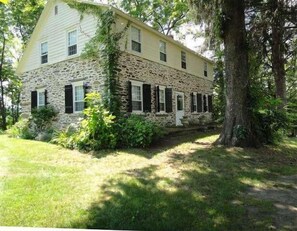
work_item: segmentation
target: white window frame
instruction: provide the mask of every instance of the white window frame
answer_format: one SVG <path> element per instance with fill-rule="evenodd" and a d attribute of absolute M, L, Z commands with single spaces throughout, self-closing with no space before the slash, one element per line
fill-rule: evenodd
<path fill-rule="evenodd" d="M 67 57 L 74 57 L 78 55 L 78 30 L 77 28 L 72 28 L 74 29 L 67 30 L 66 39 L 67 49 L 66 53 L 67 51 Z M 71 45 L 69 43 L 69 34 L 75 31 L 76 33 L 76 43 Z M 69 55 L 69 47 L 72 46 L 73 46 L 76 45 L 76 53 L 74 54 Z"/>
<path fill-rule="evenodd" d="M 130 30 L 130 37 L 131 51 L 138 53 L 142 53 L 142 33 L 141 29 L 133 25 L 131 25 Z M 139 32 L 139 41 L 137 41 L 133 40 L 132 35 L 133 28 L 138 30 Z M 140 45 L 140 51 L 134 50 L 133 49 L 133 41 L 139 43 Z"/>
<path fill-rule="evenodd" d="M 198 93 L 197 92 L 193 92 L 193 98 L 194 100 L 193 105 L 195 101 L 196 105 L 196 110 L 195 110 L 191 113 L 198 113 L 198 106 L 197 95 Z M 203 102 L 203 99 L 202 100 Z"/>
<path fill-rule="evenodd" d="M 43 88 L 35 90 L 37 91 L 37 108 L 39 109 L 45 106 L 45 88 Z M 43 105 L 42 103 L 41 105 L 39 100 L 40 98 L 39 94 L 42 93 L 44 94 L 44 98 Z"/>
<path fill-rule="evenodd" d="M 164 91 L 164 95 L 163 93 L 164 97 L 164 110 L 161 110 L 161 107 L 159 112 L 157 113 L 162 114 L 166 113 L 166 92 L 165 91 L 166 87 L 164 86 L 160 86 L 159 84 L 158 88 L 159 86 L 159 103 L 158 101 L 159 105 L 161 103 L 160 99 L 161 99 L 160 95 L 161 97 L 161 90 Z"/>
<path fill-rule="evenodd" d="M 80 102 L 84 102 L 84 96 L 82 101 L 76 101 L 75 98 L 75 89 L 76 87 L 80 87 L 80 86 L 84 87 L 84 83 L 81 81 L 79 82 L 72 83 L 73 93 L 72 91 L 73 97 L 73 112 L 76 113 L 81 113 L 84 109 L 80 111 L 76 110 L 76 106 L 75 103 Z"/>
<path fill-rule="evenodd" d="M 159 43 L 159 47 L 160 61 L 165 62 L 167 62 L 167 45 L 165 41 L 160 40 Z M 163 51 L 165 52 L 161 51 L 161 44 L 164 44 L 164 47 L 165 51 Z M 162 60 L 161 57 L 161 53 L 165 55 L 165 60 Z"/>
<path fill-rule="evenodd" d="M 40 43 L 40 61 L 41 65 L 43 65 L 47 64 L 49 60 L 48 59 L 49 58 L 48 53 L 48 42 L 46 41 L 44 41 Z M 46 54 L 45 52 L 43 55 L 42 50 L 42 45 L 45 44 L 46 44 L 47 48 Z M 42 58 L 45 54 L 47 56 L 47 62 L 43 63 L 42 62 Z"/>
<path fill-rule="evenodd" d="M 132 97 L 131 101 L 132 105 L 132 112 L 135 113 L 143 113 L 143 82 L 133 81 L 131 81 L 131 93 Z M 133 107 L 133 86 L 137 86 L 140 87 L 140 90 L 141 100 L 139 101 L 136 102 L 141 102 L 141 110 L 134 110 Z"/>

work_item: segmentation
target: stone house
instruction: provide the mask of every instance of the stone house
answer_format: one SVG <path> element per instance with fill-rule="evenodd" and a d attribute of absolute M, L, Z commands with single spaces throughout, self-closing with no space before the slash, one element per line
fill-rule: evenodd
<path fill-rule="evenodd" d="M 143 115 L 164 125 L 181 125 L 180 119 L 185 116 L 195 122 L 202 115 L 211 117 L 212 107 L 213 62 L 189 49 L 173 39 L 158 32 L 147 25 L 117 9 L 102 4 L 90 3 L 99 7 L 111 9 L 116 17 L 115 30 L 119 31 L 129 25 L 120 42 L 121 55 L 118 75 L 122 102 L 121 111 Z M 32 108 L 41 107 L 47 104 L 53 105 L 59 112 L 57 122 L 60 127 L 76 121 L 82 114 L 84 107 L 84 98 L 86 86 L 94 91 L 102 91 L 103 81 L 102 69 L 95 60 L 81 58 L 82 51 L 86 43 L 94 36 L 97 25 L 97 19 L 91 15 L 86 15 L 81 19 L 79 12 L 60 0 L 49 0 L 38 22 L 17 68 L 17 73 L 21 76 L 23 84 L 21 103 L 23 116 L 28 116 Z"/>

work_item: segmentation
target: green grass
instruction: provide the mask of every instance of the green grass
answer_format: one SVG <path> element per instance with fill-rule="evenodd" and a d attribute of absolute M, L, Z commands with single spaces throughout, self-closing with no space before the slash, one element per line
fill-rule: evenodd
<path fill-rule="evenodd" d="M 54 145 L 38 142 L 8 138 L 5 134 L 0 136 L 0 226 L 68 227 L 83 228 L 157 230 L 266 230 L 273 222 L 271 217 L 275 212 L 271 202 L 248 197 L 245 193 L 252 185 L 261 188 L 269 187 L 279 176 L 297 174 L 297 139 L 289 139 L 277 146 L 258 149 L 249 149 L 214 147 L 209 144 L 217 138 L 217 134 L 208 134 L 195 134 L 163 141 L 152 148 L 144 150 L 137 149 L 113 151 L 104 151 L 90 155 L 64 149 Z M 249 212 L 251 208 L 256 209 L 258 214 L 254 215 Z"/>

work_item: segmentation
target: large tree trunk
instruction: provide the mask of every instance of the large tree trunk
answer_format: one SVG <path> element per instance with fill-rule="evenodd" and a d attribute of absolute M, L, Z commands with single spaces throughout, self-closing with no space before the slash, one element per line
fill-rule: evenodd
<path fill-rule="evenodd" d="M 3 85 L 4 79 L 2 75 L 3 75 L 3 68 L 4 60 L 4 56 L 6 45 L 6 40 L 3 32 L 3 42 L 1 55 L 0 62 L 0 95 L 1 93 L 0 102 L 0 111 L 2 120 L 1 127 L 4 130 L 6 130 L 7 126 L 6 119 L 6 110 L 4 100 L 4 87 Z"/>
<path fill-rule="evenodd" d="M 284 37 L 284 26 L 283 11 L 284 5 L 283 0 L 272 0 L 272 4 L 273 16 L 271 28 L 272 30 L 272 69 L 275 82 L 275 93 L 276 97 L 281 99 L 282 103 L 282 108 L 286 103 L 286 86 L 285 65 L 285 61 L 284 56 L 285 50 L 283 41 Z"/>
<path fill-rule="evenodd" d="M 226 85 L 226 105 L 225 118 L 223 128 L 219 138 L 216 143 L 229 146 L 239 146 L 243 147 L 248 146 L 256 146 L 257 144 L 251 128 L 251 117 L 248 108 L 248 90 L 249 86 L 248 67 L 248 52 L 246 38 L 245 22 L 244 9 L 245 9 L 244 0 L 225 0 L 223 3 L 223 12 L 224 16 L 223 35 L 225 50 L 225 63 Z"/>

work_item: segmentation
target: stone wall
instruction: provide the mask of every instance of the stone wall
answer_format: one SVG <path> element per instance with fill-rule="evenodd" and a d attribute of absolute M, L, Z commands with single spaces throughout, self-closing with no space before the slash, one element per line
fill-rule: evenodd
<path fill-rule="evenodd" d="M 123 53 L 120 59 L 120 65 L 119 80 L 121 92 L 122 104 L 122 110 L 127 111 L 128 94 L 127 87 L 128 80 L 138 80 L 151 85 L 152 113 L 146 113 L 145 116 L 164 125 L 175 125 L 175 96 L 174 91 L 183 92 L 185 96 L 185 115 L 193 120 L 201 115 L 197 113 L 191 113 L 190 93 L 197 92 L 205 94 L 212 94 L 212 81 L 194 76 L 178 70 L 127 53 Z M 77 121 L 78 118 L 82 116 L 82 113 L 65 114 L 65 101 L 64 86 L 79 81 L 88 82 L 94 92 L 102 90 L 103 84 L 102 71 L 96 62 L 90 60 L 86 61 L 79 58 L 74 58 L 50 65 L 47 65 L 38 69 L 24 73 L 21 77 L 23 81 L 22 99 L 21 103 L 23 116 L 29 116 L 31 108 L 31 92 L 44 87 L 47 91 L 48 103 L 56 108 L 59 112 L 58 118 L 56 123 L 57 127 L 64 127 L 68 124 Z M 157 114 L 155 108 L 155 92 L 154 90 L 156 85 L 160 85 L 173 88 L 173 112 L 166 114 Z M 209 117 L 211 113 L 203 113 Z"/>

